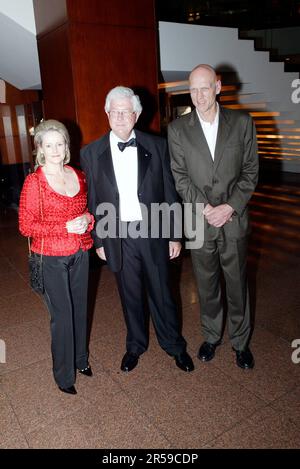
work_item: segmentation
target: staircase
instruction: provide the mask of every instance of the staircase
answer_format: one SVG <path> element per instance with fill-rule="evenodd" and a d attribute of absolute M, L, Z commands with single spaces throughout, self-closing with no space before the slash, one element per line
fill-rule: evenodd
<path fill-rule="evenodd" d="M 253 30 L 239 30 L 239 38 L 248 40 L 253 38 L 256 51 L 265 51 L 269 52 L 271 62 L 284 62 L 284 70 L 287 72 L 296 72 L 300 75 L 300 53 L 299 49 L 300 35 L 300 27 L 293 26 L 295 27 L 276 28 Z"/>
<path fill-rule="evenodd" d="M 300 173 L 300 103 L 291 101 L 292 94 L 300 86 L 299 73 L 284 72 L 284 64 L 270 62 L 268 51 L 255 51 L 253 40 L 239 39 L 238 29 L 159 22 L 159 28 L 161 69 L 165 82 L 162 86 L 169 95 L 188 92 L 187 78 L 191 69 L 199 63 L 208 63 L 215 67 L 220 73 L 224 84 L 220 98 L 221 105 L 233 109 L 243 109 L 250 113 L 256 122 L 260 159 L 263 166 L 272 169 Z M 168 86 L 171 79 L 172 83 Z M 300 89 L 298 95 L 300 97 Z"/>
<path fill-rule="evenodd" d="M 262 169 L 280 170 L 285 171 L 295 169 L 291 172 L 300 172 L 300 122 L 295 119 L 289 119 L 288 112 L 270 111 L 267 104 L 263 99 L 262 95 L 255 93 L 252 94 L 239 92 L 239 86 L 235 85 L 224 85 L 220 98 L 220 103 L 225 107 L 232 109 L 245 109 L 253 118 L 256 126 L 259 156 Z"/>
<path fill-rule="evenodd" d="M 260 256 L 264 253 L 271 256 L 269 262 L 276 262 L 280 264 L 287 262 L 291 262 L 295 265 L 299 265 L 300 257 L 300 229 L 300 208 L 300 193 L 299 184 L 287 180 L 277 181 L 276 186 L 273 180 L 260 182 L 250 202 L 251 223 L 252 229 L 249 256 L 251 258 L 256 258 Z"/>

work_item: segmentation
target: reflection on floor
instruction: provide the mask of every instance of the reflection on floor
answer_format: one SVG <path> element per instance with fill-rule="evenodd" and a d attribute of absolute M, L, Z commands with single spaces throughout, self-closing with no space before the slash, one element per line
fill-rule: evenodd
<path fill-rule="evenodd" d="M 136 369 L 127 375 L 118 369 L 124 352 L 125 332 L 120 304 L 113 276 L 105 266 L 100 269 L 94 261 L 91 271 L 91 308 L 94 312 L 90 340 L 90 361 L 95 374 L 92 379 L 79 374 L 76 381 L 77 396 L 65 395 L 58 390 L 52 378 L 48 314 L 40 298 L 31 291 L 27 283 L 27 263 L 26 240 L 17 233 L 15 212 L 2 209 L 0 224 L 0 338 L 6 344 L 6 363 L 0 363 L 0 394 L 1 448 L 273 448 L 296 448 L 300 446 L 300 397 L 299 393 L 300 365 L 292 362 L 292 341 L 300 337 L 300 220 L 300 189 L 293 185 L 264 183 L 259 186 L 251 204 L 253 231 L 250 243 L 249 270 L 252 304 L 255 309 L 255 326 L 251 346 L 256 359 L 256 368 L 249 372 L 238 369 L 225 331 L 223 346 L 218 348 L 215 359 L 207 365 L 198 361 L 196 356 L 201 340 L 198 299 L 189 256 L 185 256 L 181 265 L 174 265 L 174 283 L 178 282 L 183 321 L 183 332 L 188 342 L 188 349 L 195 361 L 195 372 L 188 374 L 180 371 L 175 364 L 159 347 L 152 329 L 149 350 L 142 356 Z"/>

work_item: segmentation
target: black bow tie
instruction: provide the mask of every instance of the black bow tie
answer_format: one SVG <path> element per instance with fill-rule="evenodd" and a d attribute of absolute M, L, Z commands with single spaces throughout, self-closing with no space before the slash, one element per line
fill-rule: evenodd
<path fill-rule="evenodd" d="M 125 142 L 118 142 L 118 146 L 121 152 L 123 152 L 125 148 L 131 146 L 135 147 L 137 146 L 136 141 L 136 139 L 135 138 L 131 138 L 129 141 Z"/>

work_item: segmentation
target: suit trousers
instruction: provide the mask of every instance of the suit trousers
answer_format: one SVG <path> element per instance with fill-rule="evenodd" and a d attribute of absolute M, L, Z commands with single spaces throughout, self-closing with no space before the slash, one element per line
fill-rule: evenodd
<path fill-rule="evenodd" d="M 158 263 L 154 262 L 151 250 L 150 240 L 143 238 L 123 238 L 122 243 L 122 269 L 116 273 L 116 277 L 127 329 L 126 347 L 128 352 L 139 355 L 147 350 L 149 341 L 149 328 L 147 311 L 145 307 L 145 289 L 146 291 L 150 313 L 154 326 L 159 344 L 169 355 L 175 356 L 186 350 L 186 343 L 180 332 L 180 325 L 176 306 L 172 297 L 169 285 L 168 258 L 168 241 L 156 240 L 162 243 L 162 255 Z"/>
<path fill-rule="evenodd" d="M 228 308 L 227 315 L 227 321 L 229 337 L 232 345 L 236 350 L 242 350 L 248 345 L 251 329 L 249 296 L 246 273 L 247 259 L 247 238 L 237 239 L 225 239 L 223 230 L 220 230 L 218 238 L 212 241 L 205 241 L 203 246 L 199 249 L 191 250 L 192 261 L 197 283 L 200 301 L 202 330 L 206 341 L 210 343 L 220 343 L 222 336 L 224 318 L 221 294 L 221 271 L 223 271 L 226 287 L 227 304 Z"/>
<path fill-rule="evenodd" d="M 53 372 L 55 380 L 58 386 L 65 388 L 74 385 L 76 376 L 75 369 L 84 369 L 88 364 L 87 337 L 87 299 L 89 264 L 89 252 L 80 250 L 76 253 L 68 256 L 47 256 L 43 255 L 43 269 L 45 289 L 44 298 L 50 314 L 51 345 L 53 364 Z"/>

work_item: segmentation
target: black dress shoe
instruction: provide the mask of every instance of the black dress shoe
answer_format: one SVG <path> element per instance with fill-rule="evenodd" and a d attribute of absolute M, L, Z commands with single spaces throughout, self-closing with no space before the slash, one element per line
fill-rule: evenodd
<path fill-rule="evenodd" d="M 82 369 L 78 369 L 79 373 L 83 374 L 83 375 L 91 377 L 92 375 L 93 377 L 93 374 L 90 366 L 89 364 L 86 368 Z"/>
<path fill-rule="evenodd" d="M 77 395 L 77 392 L 74 386 L 72 384 L 72 386 L 65 388 L 63 388 L 59 386 L 59 388 L 62 392 L 75 395 L 76 393 Z"/>
<path fill-rule="evenodd" d="M 193 362 L 191 358 L 187 352 L 183 352 L 180 354 L 175 356 L 175 360 L 177 367 L 184 371 L 189 372 L 193 371 L 194 370 L 194 366 Z"/>
<path fill-rule="evenodd" d="M 205 362 L 209 361 L 213 359 L 215 355 L 215 353 L 216 347 L 220 344 L 213 344 L 205 341 L 199 348 L 198 357 L 200 360 Z"/>
<path fill-rule="evenodd" d="M 122 360 L 121 365 L 121 370 L 125 372 L 129 372 L 134 369 L 137 365 L 138 364 L 139 356 L 135 354 L 128 352 L 126 352 Z"/>
<path fill-rule="evenodd" d="M 236 354 L 236 365 L 243 369 L 252 369 L 254 366 L 254 358 L 249 348 L 247 347 L 246 349 L 242 350 L 236 350 L 233 348 Z"/>

